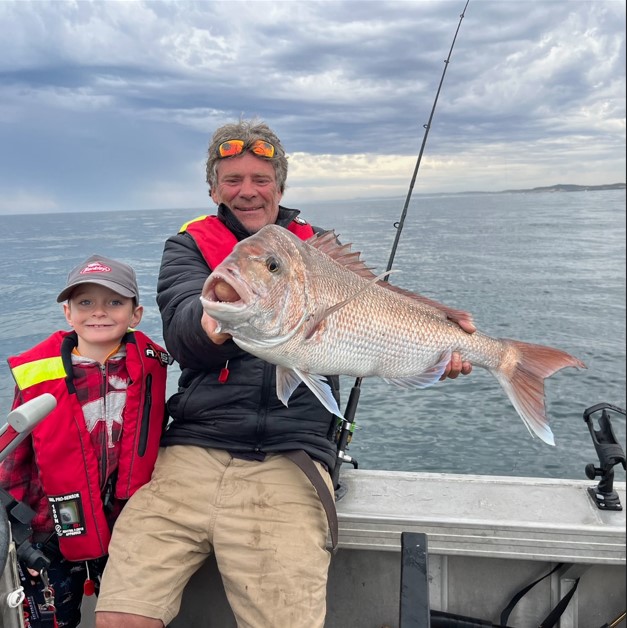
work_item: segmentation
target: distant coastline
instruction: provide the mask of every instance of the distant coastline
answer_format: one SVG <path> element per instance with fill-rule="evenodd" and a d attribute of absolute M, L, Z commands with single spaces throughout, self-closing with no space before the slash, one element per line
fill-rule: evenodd
<path fill-rule="evenodd" d="M 550 186 L 521 189 L 510 189 L 497 192 L 491 192 L 494 194 L 521 193 L 571 192 L 585 192 L 592 191 L 615 190 L 622 190 L 626 189 L 626 183 L 618 183 L 599 185 L 585 185 L 563 184 L 558 184 Z M 485 194 L 490 192 L 467 192 L 467 194 Z"/>
<path fill-rule="evenodd" d="M 469 190 L 458 192 L 427 192 L 421 191 L 416 193 L 416 196 L 425 197 L 432 197 L 455 196 L 517 194 L 563 193 L 576 192 L 602 191 L 615 190 L 623 190 L 627 189 L 626 182 L 608 184 L 595 185 L 556 184 L 549 186 L 519 189 L 509 189 L 497 191 L 477 190 L 473 191 Z M 396 196 L 368 197 L 356 197 L 348 199 L 342 199 L 324 202 L 344 203 L 348 203 L 365 200 L 384 200 L 404 197 Z"/>
<path fill-rule="evenodd" d="M 502 192 L 517 193 L 563 192 L 597 191 L 606 190 L 626 189 L 626 183 L 613 183 L 615 184 L 595 185 L 586 185 L 560 184 L 544 187 L 539 187 L 528 189 L 517 189 L 505 190 Z"/>

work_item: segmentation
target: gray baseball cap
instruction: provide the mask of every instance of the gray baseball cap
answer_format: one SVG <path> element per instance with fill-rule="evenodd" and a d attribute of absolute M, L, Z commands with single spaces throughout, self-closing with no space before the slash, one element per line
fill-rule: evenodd
<path fill-rule="evenodd" d="M 59 303 L 67 300 L 76 286 L 87 283 L 94 283 L 104 286 L 125 297 L 134 297 L 139 303 L 139 291 L 135 272 L 131 266 L 122 262 L 99 255 L 92 255 L 86 260 L 72 269 L 69 273 L 66 286 L 56 299 Z"/>

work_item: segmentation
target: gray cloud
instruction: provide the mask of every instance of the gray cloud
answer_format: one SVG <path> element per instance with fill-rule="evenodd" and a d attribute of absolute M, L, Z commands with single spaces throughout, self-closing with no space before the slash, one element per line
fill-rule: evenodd
<path fill-rule="evenodd" d="M 328 188 L 344 197 L 367 195 L 366 181 L 382 176 L 376 192 L 404 193 L 464 2 L 436 1 L 287 2 L 0 2 L 0 18 L 4 33 L 0 47 L 0 211 L 66 210 L 207 204 L 202 161 L 210 135 L 217 125 L 243 115 L 263 117 L 277 130 L 290 155 L 294 175 L 289 181 L 292 198 Z M 625 4 L 619 0 L 531 1 L 471 0 L 447 72 L 425 155 L 424 191 L 490 190 L 565 182 L 607 183 L 625 179 Z M 339 163 L 355 172 L 340 191 L 336 184 Z M 376 156 L 389 156 L 390 173 L 375 160 Z"/>

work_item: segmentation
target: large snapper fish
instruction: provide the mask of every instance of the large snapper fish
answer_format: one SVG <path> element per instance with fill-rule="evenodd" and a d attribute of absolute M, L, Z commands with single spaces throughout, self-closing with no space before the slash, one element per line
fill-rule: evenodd
<path fill-rule="evenodd" d="M 246 351 L 277 366 L 277 396 L 286 406 L 293 391 L 303 381 L 330 412 L 343 417 L 324 375 L 377 376 L 402 387 L 428 387 L 439 380 L 453 352 L 460 352 L 462 358 L 490 371 L 500 384 L 531 433 L 554 446 L 554 438 L 546 415 L 543 380 L 565 367 L 586 367 L 578 359 L 558 349 L 507 339 L 492 338 L 479 332 L 468 334 L 456 323 L 469 315 L 380 280 L 347 245 L 341 245 L 333 232 L 325 232 L 303 241 L 281 226 L 269 225 L 236 245 L 232 252 L 208 277 L 201 296 L 204 311 L 218 322 L 218 331 L 231 334 L 235 343 Z"/>

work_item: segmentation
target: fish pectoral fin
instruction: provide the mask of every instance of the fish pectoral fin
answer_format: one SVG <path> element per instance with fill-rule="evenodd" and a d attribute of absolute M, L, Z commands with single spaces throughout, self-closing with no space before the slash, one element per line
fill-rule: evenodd
<path fill-rule="evenodd" d="M 344 418 L 333 395 L 331 388 L 327 382 L 325 377 L 318 375 L 303 372 L 297 369 L 291 369 L 277 365 L 276 370 L 276 383 L 277 397 L 287 408 L 289 399 L 296 388 L 302 381 L 308 387 L 324 406 L 327 410 L 338 417 Z"/>
<path fill-rule="evenodd" d="M 289 399 L 294 391 L 302 381 L 300 376 L 296 374 L 293 370 L 277 365 L 276 370 L 276 385 L 277 397 L 287 408 Z"/>
<path fill-rule="evenodd" d="M 308 323 L 309 328 L 304 337 L 305 340 L 309 340 L 313 336 L 321 322 L 326 318 L 348 304 L 373 285 L 392 273 L 397 271 L 390 270 L 375 276 L 365 285 L 348 298 L 320 312 L 317 312 Z"/>
<path fill-rule="evenodd" d="M 404 378 L 382 378 L 387 382 L 402 388 L 426 388 L 438 382 L 445 370 L 451 358 L 452 352 L 447 349 L 440 357 L 437 363 L 430 367 L 426 370 L 419 374 Z"/>
<path fill-rule="evenodd" d="M 317 331 L 320 324 L 324 319 L 330 312 L 330 310 L 324 310 L 316 313 L 304 324 L 303 333 L 303 339 L 306 341 L 311 339 Z"/>
<path fill-rule="evenodd" d="M 332 391 L 324 376 L 303 372 L 297 369 L 292 370 L 307 386 L 329 412 L 341 418 L 345 418 L 339 408 L 336 400 L 332 393 Z"/>

